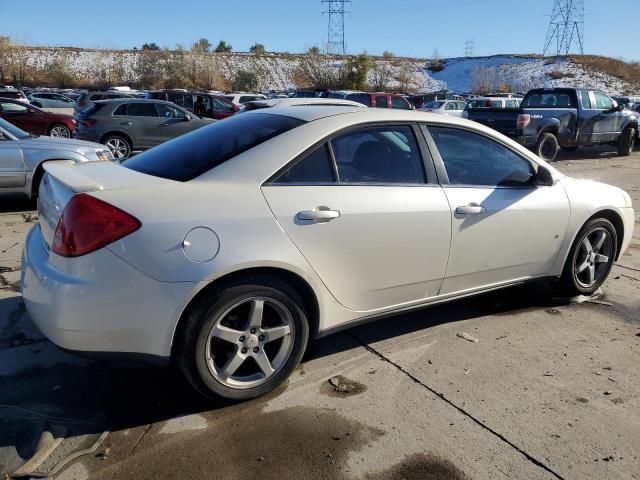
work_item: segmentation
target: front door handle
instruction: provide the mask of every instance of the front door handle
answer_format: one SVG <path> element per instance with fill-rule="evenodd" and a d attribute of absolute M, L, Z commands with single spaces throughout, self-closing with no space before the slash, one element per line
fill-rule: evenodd
<path fill-rule="evenodd" d="M 476 203 L 472 203 L 466 206 L 460 206 L 456 208 L 455 213 L 459 215 L 474 215 L 484 213 L 486 208 Z"/>
<path fill-rule="evenodd" d="M 316 209 L 298 212 L 297 219 L 303 221 L 311 221 L 319 223 L 328 222 L 339 217 L 340 217 L 340 212 L 336 210 L 332 210 L 327 207 L 317 207 Z"/>
<path fill-rule="evenodd" d="M 132 122 L 128 121 L 130 122 L 120 122 L 120 125 L 123 126 L 128 126 L 132 125 Z"/>

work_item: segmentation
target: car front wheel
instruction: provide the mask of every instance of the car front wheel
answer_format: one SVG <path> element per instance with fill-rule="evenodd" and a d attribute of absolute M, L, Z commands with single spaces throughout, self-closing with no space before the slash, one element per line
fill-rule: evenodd
<path fill-rule="evenodd" d="M 604 218 L 598 218 L 590 221 L 581 229 L 571 249 L 565 265 L 559 286 L 562 293 L 567 296 L 586 295 L 591 295 L 602 285 L 607 278 L 611 270 L 617 254 L 617 233 L 612 223 Z"/>
<path fill-rule="evenodd" d="M 176 343 L 176 360 L 181 370 L 193 387 L 207 398 L 231 401 L 243 401 L 263 395 L 271 391 L 286 380 L 300 361 L 305 350 L 309 334 L 308 323 L 298 294 L 285 283 L 272 279 L 265 279 L 258 282 L 232 286 L 213 292 L 200 300 L 184 320 L 186 325 Z"/>

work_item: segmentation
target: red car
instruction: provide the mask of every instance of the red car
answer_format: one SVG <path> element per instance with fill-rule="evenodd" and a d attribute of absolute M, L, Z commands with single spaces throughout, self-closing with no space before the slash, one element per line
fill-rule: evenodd
<path fill-rule="evenodd" d="M 54 137 L 71 138 L 75 128 L 75 121 L 72 116 L 47 112 L 41 109 L 19 101 L 5 98 L 0 98 L 0 117 L 6 120 L 27 132 L 38 135 L 48 135 Z"/>

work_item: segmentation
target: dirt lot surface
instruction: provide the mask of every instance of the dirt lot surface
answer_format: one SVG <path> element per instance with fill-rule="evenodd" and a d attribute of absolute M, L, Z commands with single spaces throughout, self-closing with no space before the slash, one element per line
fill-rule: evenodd
<path fill-rule="evenodd" d="M 24 310 L 19 292 L 20 251 L 27 231 L 35 222 L 32 203 L 13 198 L 0 199 L 0 421 L 17 426 L 12 434 L 0 434 L 0 467 L 16 468 L 45 442 L 41 433 L 55 423 L 66 425 L 66 437 L 89 433 L 111 431 L 95 452 L 68 463 L 55 477 L 61 479 L 163 478 L 359 479 L 640 479 L 640 239 L 637 228 L 631 247 L 618 262 L 597 303 L 568 304 L 551 301 L 545 285 L 531 285 L 384 320 L 329 337 L 314 344 L 287 385 L 265 398 L 235 406 L 212 405 L 199 400 L 172 369 L 82 359 L 62 352 L 41 336 Z M 564 155 L 555 165 L 569 175 L 599 180 L 627 189 L 638 209 L 640 202 L 640 151 L 629 158 L 618 158 L 604 149 L 584 150 Z M 336 391 L 335 383 L 345 383 L 347 392 Z M 476 344 L 458 336 L 463 333 L 478 340 Z"/>

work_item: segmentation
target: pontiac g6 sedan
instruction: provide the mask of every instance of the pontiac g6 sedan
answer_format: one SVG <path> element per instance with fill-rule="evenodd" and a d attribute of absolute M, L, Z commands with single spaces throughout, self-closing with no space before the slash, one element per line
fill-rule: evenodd
<path fill-rule="evenodd" d="M 241 400 L 263 395 L 285 380 L 299 362 L 309 340 L 364 321 L 546 277 L 565 295 L 591 294 L 605 281 L 614 263 L 630 243 L 634 219 L 630 197 L 620 188 L 566 177 L 527 150 L 490 129 L 466 120 L 419 112 L 318 105 L 277 107 L 246 113 L 187 134 L 137 156 L 121 165 L 107 162 L 81 164 L 61 162 L 48 163 L 40 191 L 39 224 L 30 231 L 22 257 L 23 298 L 35 323 L 55 343 L 70 350 L 145 354 L 175 360 L 192 385 L 205 396 Z"/>

